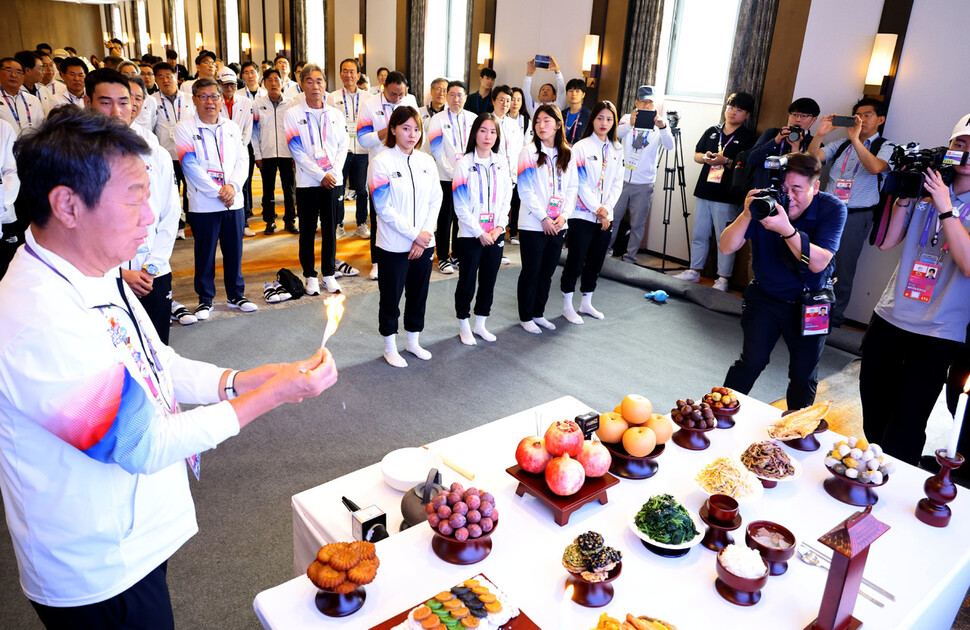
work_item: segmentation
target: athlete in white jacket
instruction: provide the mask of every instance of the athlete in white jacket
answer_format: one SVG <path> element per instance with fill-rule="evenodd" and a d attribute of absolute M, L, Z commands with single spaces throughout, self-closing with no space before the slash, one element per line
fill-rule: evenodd
<path fill-rule="evenodd" d="M 262 216 L 266 224 L 264 234 L 271 235 L 275 233 L 277 216 L 275 204 L 276 177 L 279 172 L 284 201 L 284 228 L 288 233 L 299 234 L 296 224 L 296 213 L 294 201 L 294 165 L 288 145 L 285 128 L 285 110 L 293 103 L 282 95 L 282 83 L 279 71 L 271 66 L 264 74 L 264 82 L 267 94 L 256 98 L 254 105 L 254 126 L 253 145 L 256 167 L 260 169 L 263 187 L 262 206 Z"/>
<path fill-rule="evenodd" d="M 400 298 L 406 291 L 404 327 L 408 334 L 408 350 L 422 360 L 429 360 L 432 354 L 420 346 L 419 336 L 424 326 L 424 315 L 429 286 L 434 244 L 434 228 L 441 203 L 442 193 L 433 157 L 419 150 L 423 133 L 420 116 L 416 108 L 406 106 L 395 110 L 391 116 L 385 151 L 379 154 L 370 164 L 368 178 L 370 194 L 379 219 L 376 232 L 376 246 L 382 271 L 378 279 L 380 295 L 379 308 L 379 330 L 385 341 L 384 358 L 393 367 L 406 367 L 407 363 L 398 352 L 396 344 Z"/>

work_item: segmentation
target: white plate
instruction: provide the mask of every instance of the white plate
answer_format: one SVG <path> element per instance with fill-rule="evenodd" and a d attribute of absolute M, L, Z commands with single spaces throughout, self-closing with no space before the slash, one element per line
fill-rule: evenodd
<path fill-rule="evenodd" d="M 767 481 L 786 482 L 798 479 L 802 474 L 803 468 L 800 462 L 793 458 L 789 458 L 794 470 L 793 474 L 783 478 L 776 478 L 762 477 L 753 471 L 748 470 L 757 477 Z M 740 453 L 738 457 L 740 461 Z"/>
<path fill-rule="evenodd" d="M 687 549 L 700 543 L 704 536 L 706 530 L 706 526 L 700 519 L 696 512 L 686 509 L 691 518 L 698 533 L 693 539 L 677 545 L 667 544 L 657 541 L 651 538 L 637 527 L 635 520 L 637 514 L 639 513 L 646 501 L 632 508 L 629 514 L 627 520 L 628 525 L 631 530 L 638 538 L 651 545 L 661 548 L 671 550 L 678 550 Z M 685 504 L 676 497 L 673 498 L 682 506 Z"/>
<path fill-rule="evenodd" d="M 761 498 L 764 493 L 764 488 L 760 482 L 751 484 L 754 489 L 753 493 L 741 498 L 737 497 L 733 497 L 739 504 L 753 501 Z M 710 496 L 715 493 L 709 491 L 697 481 L 695 473 L 694 480 L 695 484 L 706 494 Z M 735 457 L 736 462 L 741 469 L 750 472 L 740 461 L 739 457 Z M 758 479 L 754 473 L 750 473 L 754 478 Z"/>
<path fill-rule="evenodd" d="M 409 447 L 395 450 L 388 453 L 381 461 L 381 469 L 384 480 L 389 486 L 399 491 L 406 492 L 418 484 L 425 482 L 431 469 L 436 468 L 440 471 L 443 465 L 440 458 L 436 454 L 429 450 L 417 447 Z"/>

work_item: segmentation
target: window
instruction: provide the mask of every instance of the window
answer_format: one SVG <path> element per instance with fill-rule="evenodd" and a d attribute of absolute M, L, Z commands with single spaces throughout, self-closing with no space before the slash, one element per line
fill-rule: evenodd
<path fill-rule="evenodd" d="M 666 88 L 666 95 L 718 99 L 722 99 L 726 87 L 735 33 L 739 0 L 677 0 L 674 10 Z"/>
<path fill-rule="evenodd" d="M 425 43 L 425 78 L 427 83 L 440 76 L 461 80 L 464 76 L 467 59 L 465 54 L 466 36 L 467 0 L 428 0 Z"/>
<path fill-rule="evenodd" d="M 172 46 L 175 50 L 179 51 L 179 60 L 186 62 L 190 61 L 186 56 L 185 51 L 190 50 L 187 46 L 185 11 L 184 0 L 174 0 L 174 10 L 176 18 L 174 26 L 174 34 Z M 194 62 L 194 56 L 190 59 Z"/>
<path fill-rule="evenodd" d="M 147 31 L 146 18 L 146 9 L 144 0 L 138 0 L 136 7 L 136 15 L 137 27 L 139 35 L 140 49 L 140 54 L 143 55 L 148 54 L 150 39 Z"/>
<path fill-rule="evenodd" d="M 239 26 L 238 5 L 235 0 L 230 0 L 225 3 L 226 39 L 226 63 L 240 62 L 240 39 Z"/>
<path fill-rule="evenodd" d="M 326 50 L 325 45 L 324 3 L 320 0 L 311 0 L 305 3 L 306 28 L 307 38 L 306 45 L 307 57 L 306 61 L 325 67 Z"/>

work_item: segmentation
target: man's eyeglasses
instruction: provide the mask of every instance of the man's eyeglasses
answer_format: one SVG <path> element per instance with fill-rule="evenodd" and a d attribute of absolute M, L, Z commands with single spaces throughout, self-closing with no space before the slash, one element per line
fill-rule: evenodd
<path fill-rule="evenodd" d="M 222 98 L 221 95 L 212 95 L 200 94 L 195 97 L 204 102 L 207 101 L 215 102 Z"/>
<path fill-rule="evenodd" d="M 1 70 L 15 76 L 23 76 L 24 72 L 23 70 L 11 67 L 4 67 L 0 69 Z"/>
<path fill-rule="evenodd" d="M 809 114 L 792 112 L 790 115 L 797 120 L 802 120 L 814 118 L 816 116 Z"/>

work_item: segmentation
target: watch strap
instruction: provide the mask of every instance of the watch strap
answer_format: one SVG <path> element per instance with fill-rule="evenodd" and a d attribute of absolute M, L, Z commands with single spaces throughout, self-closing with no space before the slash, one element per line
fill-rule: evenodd
<path fill-rule="evenodd" d="M 226 400 L 231 400 L 237 397 L 238 394 L 235 388 L 234 383 L 235 377 L 239 374 L 239 370 L 231 370 L 225 382 L 224 391 L 226 395 Z"/>
<path fill-rule="evenodd" d="M 952 208 L 949 211 L 942 213 L 939 214 L 938 218 L 940 221 L 951 218 L 955 216 L 953 211 Z"/>

